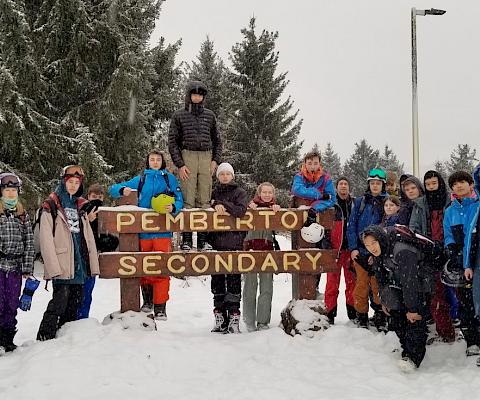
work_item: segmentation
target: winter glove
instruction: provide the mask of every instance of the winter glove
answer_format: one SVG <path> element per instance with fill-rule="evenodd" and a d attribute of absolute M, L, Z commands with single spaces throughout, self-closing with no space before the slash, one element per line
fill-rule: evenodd
<path fill-rule="evenodd" d="M 451 244 L 447 246 L 447 255 L 451 263 L 451 267 L 454 268 L 463 269 L 463 249 L 458 249 L 458 246 L 454 244 Z"/>
<path fill-rule="evenodd" d="M 100 252 L 111 252 L 115 251 L 118 246 L 119 243 L 119 239 L 117 237 L 110 234 L 100 234 L 100 235 L 97 241 L 97 250 Z"/>
<path fill-rule="evenodd" d="M 311 224 L 316 223 L 317 214 L 315 210 L 311 208 L 308 211 L 308 215 L 303 225 L 305 227 L 309 227 Z"/>
<path fill-rule="evenodd" d="M 24 311 L 28 311 L 31 307 L 32 297 L 35 291 L 38 287 L 40 283 L 40 281 L 34 278 L 33 278 L 28 277 L 25 283 L 25 284 L 20 301 L 19 308 Z"/>

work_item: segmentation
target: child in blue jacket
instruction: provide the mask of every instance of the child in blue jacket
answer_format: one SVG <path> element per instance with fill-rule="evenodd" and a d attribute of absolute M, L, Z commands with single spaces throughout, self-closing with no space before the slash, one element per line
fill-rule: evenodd
<path fill-rule="evenodd" d="M 119 183 L 114 185 L 110 188 L 110 193 L 114 199 L 123 196 L 128 196 L 134 190 L 138 190 L 138 206 L 145 208 L 152 208 L 152 199 L 160 194 L 167 194 L 174 197 L 174 203 L 165 206 L 165 211 L 176 216 L 183 206 L 183 196 L 177 180 L 174 175 L 167 171 L 165 157 L 161 151 L 154 149 L 147 154 L 146 167 L 142 175 L 136 176 L 128 181 Z M 166 303 L 169 298 L 170 277 L 165 277 L 143 277 L 141 281 L 144 303 L 142 307 L 142 311 L 147 312 L 154 310 L 155 319 L 160 320 L 167 320 Z M 140 241 L 140 251 L 145 252 L 157 251 L 166 252 L 172 251 L 172 232 L 165 232 L 163 233 L 142 233 L 139 235 Z"/>

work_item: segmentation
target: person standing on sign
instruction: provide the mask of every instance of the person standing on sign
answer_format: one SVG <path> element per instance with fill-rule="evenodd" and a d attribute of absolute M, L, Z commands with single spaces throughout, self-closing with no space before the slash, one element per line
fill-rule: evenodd
<path fill-rule="evenodd" d="M 241 274 L 230 274 L 228 275 L 212 275 L 211 280 L 211 290 L 213 294 L 214 302 L 214 312 L 215 324 L 211 332 L 228 333 L 239 333 L 241 289 Z M 246 214 L 248 202 L 247 192 L 234 181 L 234 168 L 228 163 L 223 163 L 218 166 L 216 173 L 218 183 L 212 193 L 212 206 L 219 215 L 230 215 L 236 218 L 241 218 Z M 219 251 L 235 251 L 242 250 L 245 236 L 245 232 L 235 231 L 211 232 L 211 241 L 213 249 Z"/>
<path fill-rule="evenodd" d="M 161 151 L 154 149 L 148 153 L 146 161 L 146 168 L 141 175 L 136 176 L 128 181 L 113 185 L 110 189 L 110 193 L 114 199 L 123 196 L 128 196 L 132 190 L 138 190 L 138 207 L 152 208 L 157 212 L 163 214 L 170 213 L 176 216 L 183 206 L 183 196 L 176 177 L 166 170 L 166 159 Z M 166 304 L 169 299 L 170 276 L 159 276 L 157 277 L 141 277 L 141 284 L 143 299 L 142 312 L 150 312 L 153 308 L 155 320 L 167 320 Z M 172 232 L 158 232 L 156 233 L 139 233 L 141 252 L 172 252 Z"/>
<path fill-rule="evenodd" d="M 186 88 L 185 107 L 176 111 L 172 116 L 168 138 L 168 146 L 171 157 L 178 171 L 186 209 L 190 209 L 195 207 L 206 209 L 210 207 L 209 203 L 211 198 L 212 177 L 221 159 L 222 149 L 221 137 L 217 127 L 216 116 L 212 111 L 204 107 L 204 102 L 207 95 L 207 88 L 202 82 L 194 81 L 188 84 Z M 208 232 L 197 232 L 197 250 L 211 250 L 211 245 L 207 242 Z M 182 232 L 182 250 L 187 251 L 192 250 L 192 232 Z"/>
<path fill-rule="evenodd" d="M 307 224 L 315 222 L 317 214 L 322 212 L 334 206 L 336 202 L 336 192 L 332 181 L 329 175 L 323 171 L 320 153 L 313 151 L 306 154 L 303 161 L 300 172 L 294 176 L 291 192 L 294 197 L 292 204 L 293 207 L 298 207 L 302 205 L 306 205 L 310 207 Z M 292 293 L 294 298 L 298 298 L 298 274 L 292 274 Z M 320 280 L 320 274 L 316 277 Z"/>

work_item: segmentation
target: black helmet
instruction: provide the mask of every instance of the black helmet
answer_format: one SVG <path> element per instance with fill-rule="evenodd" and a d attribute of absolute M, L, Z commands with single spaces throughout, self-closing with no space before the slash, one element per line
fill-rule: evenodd
<path fill-rule="evenodd" d="M 467 281 L 464 274 L 464 270 L 461 268 L 452 267 L 449 259 L 445 264 L 442 271 L 441 276 L 441 282 L 448 287 L 459 288 L 466 287 Z"/>

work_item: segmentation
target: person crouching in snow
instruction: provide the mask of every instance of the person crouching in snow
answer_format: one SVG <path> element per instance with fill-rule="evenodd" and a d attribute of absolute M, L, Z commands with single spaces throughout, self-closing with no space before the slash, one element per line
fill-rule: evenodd
<path fill-rule="evenodd" d="M 1 193 L 0 204 L 0 353 L 13 351 L 16 347 L 12 341 L 17 331 L 16 327 L 17 323 L 16 317 L 22 283 L 22 276 L 27 279 L 33 272 L 34 248 L 32 226 L 23 206 L 18 200 L 18 196 L 22 181 L 14 174 L 10 173 L 2 173 L 0 177 L 0 189 Z"/>
<path fill-rule="evenodd" d="M 177 216 L 183 206 L 183 196 L 177 180 L 174 175 L 167 171 L 165 156 L 161 151 L 154 149 L 147 154 L 146 167 L 142 175 L 136 176 L 128 181 L 113 185 L 109 190 L 113 198 L 130 195 L 132 189 L 138 190 L 138 207 L 153 208 L 160 213 L 170 213 Z M 166 276 L 141 278 L 141 288 L 144 302 L 142 308 L 142 312 L 151 312 L 153 307 L 155 320 L 167 320 L 166 305 L 169 298 L 170 277 Z M 172 252 L 172 232 L 163 233 L 139 233 L 141 252 Z M 171 199 L 170 204 L 162 204 L 162 199 Z"/>
<path fill-rule="evenodd" d="M 225 275 L 221 274 L 219 275 L 212 275 L 211 282 L 211 289 L 214 301 L 214 310 L 215 324 L 212 332 L 229 333 L 240 333 L 239 327 L 240 315 L 241 285 L 241 274 L 233 274 Z M 240 218 L 244 216 L 247 210 L 248 200 L 246 191 L 240 187 L 234 180 L 234 168 L 228 163 L 222 163 L 217 168 L 216 175 L 218 182 L 212 193 L 212 198 L 211 202 L 212 206 L 219 215 L 232 215 L 233 217 Z M 211 243 L 214 250 L 221 251 L 233 251 L 242 250 L 245 236 L 245 232 L 235 231 L 227 231 L 223 232 L 211 232 Z"/>
<path fill-rule="evenodd" d="M 247 331 L 263 330 L 268 329 L 271 317 L 271 310 L 273 290 L 273 273 L 249 273 L 244 276 L 243 297 L 243 318 L 247 326 Z M 274 242 L 275 240 L 273 231 L 249 231 L 245 239 L 243 246 L 243 250 L 251 250 L 270 251 L 275 249 Z M 275 188 L 270 182 L 264 182 L 259 185 L 255 196 L 248 206 L 251 210 L 260 207 L 266 207 L 271 209 L 275 212 L 280 211 L 280 206 L 275 203 Z M 259 284 L 260 291 L 257 302 L 257 288 Z"/>
<path fill-rule="evenodd" d="M 389 328 L 395 331 L 400 341 L 402 349 L 402 358 L 399 362 L 399 367 L 405 371 L 412 371 L 420 366 L 426 352 L 427 332 L 426 316 L 428 312 L 427 297 L 425 279 L 421 272 L 421 261 L 424 255 L 413 245 L 399 240 L 394 233 L 395 227 L 385 228 L 374 225 L 366 228 L 362 234 L 362 239 L 366 248 L 374 258 L 373 269 L 378 282 L 380 299 L 383 311 L 390 317 Z"/>
<path fill-rule="evenodd" d="M 45 279 L 51 279 L 53 283 L 53 295 L 43 316 L 36 339 L 43 341 L 55 338 L 58 329 L 67 322 L 76 321 L 78 310 L 83 299 L 83 287 L 87 277 L 99 275 L 99 265 L 94 236 L 86 213 L 80 209 L 88 201 L 82 198 L 84 173 L 81 167 L 72 165 L 64 168 L 57 188 L 42 205 L 42 211 L 40 219 L 40 245 L 44 266 Z"/>

